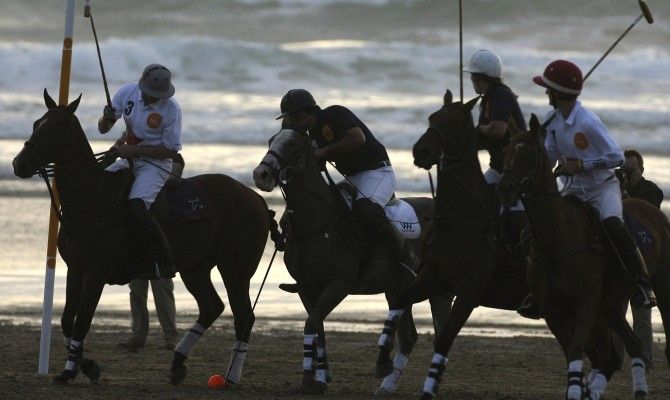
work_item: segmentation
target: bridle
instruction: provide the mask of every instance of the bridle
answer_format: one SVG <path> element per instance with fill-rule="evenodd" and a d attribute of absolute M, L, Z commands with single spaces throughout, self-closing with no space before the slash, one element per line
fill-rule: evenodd
<path fill-rule="evenodd" d="M 474 143 L 474 137 L 472 137 L 464 144 L 462 149 L 455 155 L 447 156 L 444 150 L 449 144 L 446 136 L 446 132 L 442 129 L 436 128 L 432 122 L 427 130 L 434 131 L 438 138 L 442 150 L 437 163 L 438 171 L 449 175 L 455 179 L 464 189 L 469 196 L 485 210 L 489 210 L 490 206 L 485 202 L 471 190 L 471 185 L 467 184 L 454 170 L 459 167 L 462 163 L 468 147 Z M 472 116 L 470 112 L 465 112 L 466 118 L 454 128 L 459 131 L 466 130 L 470 130 L 469 126 L 472 125 Z M 448 106 L 446 104 L 443 109 Z"/>
<path fill-rule="evenodd" d="M 55 163 L 46 163 L 42 146 L 35 143 L 31 138 L 24 143 L 24 147 L 28 149 L 36 155 L 39 166 L 31 175 L 39 175 L 44 181 L 47 187 L 50 197 L 52 207 L 59 222 L 63 224 L 63 218 L 62 211 L 58 209 L 55 193 L 49 178 L 55 177 L 57 170 L 59 176 L 66 176 L 86 171 L 92 168 L 96 168 L 118 157 L 118 152 L 115 148 L 99 153 L 95 153 L 93 160 L 82 164 L 62 166 L 56 166 Z M 70 136 L 70 132 L 76 119 L 73 114 L 63 134 Z M 99 186 L 103 183 L 99 182 Z"/>
<path fill-rule="evenodd" d="M 514 165 L 514 158 L 516 155 L 516 149 L 509 166 L 505 166 L 503 170 L 503 175 L 512 181 L 515 186 L 519 189 L 517 193 L 522 202 L 529 200 L 540 200 L 553 198 L 562 195 L 563 192 L 568 189 L 570 185 L 566 185 L 562 190 L 543 192 L 537 189 L 536 180 L 535 178 L 540 167 L 542 158 L 540 152 L 542 148 L 538 148 L 538 150 L 533 152 L 530 158 L 531 166 L 530 173 L 525 176 L 520 177 L 517 170 L 512 168 Z M 522 139 L 511 139 L 507 145 L 508 149 L 513 149 L 520 144 L 528 143 Z"/>

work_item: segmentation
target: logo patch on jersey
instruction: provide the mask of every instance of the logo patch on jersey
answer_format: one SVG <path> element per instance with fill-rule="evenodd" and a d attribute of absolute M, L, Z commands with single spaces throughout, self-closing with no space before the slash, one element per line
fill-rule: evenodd
<path fill-rule="evenodd" d="M 159 127 L 161 123 L 162 119 L 161 115 L 158 113 L 151 113 L 147 118 L 146 122 L 148 127 L 151 128 L 155 129 Z"/>
<path fill-rule="evenodd" d="M 322 131 L 322 135 L 325 140 L 329 142 L 333 140 L 334 136 L 334 134 L 330 127 L 328 125 L 324 125 Z"/>
<path fill-rule="evenodd" d="M 574 136 L 573 141 L 574 145 L 579 149 L 583 150 L 587 148 L 588 148 L 589 144 L 585 134 L 582 132 L 577 132 Z"/>

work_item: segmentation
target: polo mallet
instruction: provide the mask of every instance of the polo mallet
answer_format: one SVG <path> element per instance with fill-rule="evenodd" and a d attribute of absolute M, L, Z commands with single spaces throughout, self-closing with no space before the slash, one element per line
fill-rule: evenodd
<path fill-rule="evenodd" d="M 462 8 L 462 0 L 459 0 L 459 61 L 460 59 L 459 68 L 460 94 L 460 100 L 463 104 L 463 32 L 462 28 L 463 24 L 462 20 L 463 16 Z"/>
<path fill-rule="evenodd" d="M 636 18 L 633 22 L 619 37 L 607 50 L 603 55 L 596 63 L 587 73 L 582 80 L 585 81 L 591 74 L 600 64 L 604 59 L 614 48 L 644 16 L 649 25 L 654 22 L 653 17 L 650 10 L 644 0 L 638 0 L 639 5 L 642 13 Z"/>
<path fill-rule="evenodd" d="M 101 55 L 99 44 L 93 18 L 90 7 L 90 0 L 86 0 L 86 3 L 84 12 L 84 16 L 90 19 L 95 42 L 100 66 L 105 93 L 106 95 L 107 104 L 111 109 L 111 100 L 110 96 L 107 82 Z"/>

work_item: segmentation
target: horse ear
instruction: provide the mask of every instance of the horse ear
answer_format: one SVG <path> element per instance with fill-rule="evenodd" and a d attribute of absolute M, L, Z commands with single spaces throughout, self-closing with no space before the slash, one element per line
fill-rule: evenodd
<path fill-rule="evenodd" d="M 537 136 L 540 134 L 542 127 L 536 114 L 532 113 L 531 116 L 529 123 L 530 131 L 533 135 Z"/>
<path fill-rule="evenodd" d="M 468 111 L 471 111 L 479 100 L 481 96 L 478 96 L 464 104 L 466 105 L 465 106 Z"/>
<path fill-rule="evenodd" d="M 49 110 L 50 109 L 57 107 L 57 105 L 56 103 L 51 97 L 48 93 L 46 87 L 44 90 L 44 96 L 45 104 Z"/>
<path fill-rule="evenodd" d="M 66 109 L 69 113 L 74 114 L 80 102 L 82 95 L 81 93 L 75 100 L 66 107 Z"/>
<path fill-rule="evenodd" d="M 513 118 L 511 118 L 509 123 L 508 126 L 508 130 L 510 134 L 511 139 L 515 139 L 518 135 L 522 134 L 523 132 L 518 126 Z"/>
<path fill-rule="evenodd" d="M 453 97 L 452 92 L 448 89 L 447 89 L 443 97 L 443 105 L 448 105 L 452 103 L 453 101 Z"/>

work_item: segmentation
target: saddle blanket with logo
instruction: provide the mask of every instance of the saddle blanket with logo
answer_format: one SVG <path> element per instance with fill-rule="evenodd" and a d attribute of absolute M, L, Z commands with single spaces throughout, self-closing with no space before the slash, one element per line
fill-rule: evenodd
<path fill-rule="evenodd" d="M 197 184 L 187 179 L 183 179 L 175 188 L 166 191 L 166 195 L 169 208 L 169 215 L 167 221 L 167 226 L 172 226 L 208 217 L 211 213 L 211 201 L 203 189 Z"/>
<path fill-rule="evenodd" d="M 390 223 L 392 223 L 406 239 L 418 239 L 421 235 L 421 226 L 415 210 L 408 202 L 394 197 L 389 202 L 384 208 L 385 213 Z M 353 201 L 353 197 L 346 186 L 345 188 L 341 188 L 340 192 L 351 210 Z"/>
<path fill-rule="evenodd" d="M 656 243 L 652 234 L 649 230 L 636 219 L 629 214 L 624 211 L 624 220 L 627 227 L 629 231 L 634 238 L 639 248 L 642 253 L 646 253 L 652 251 L 655 247 Z"/>

